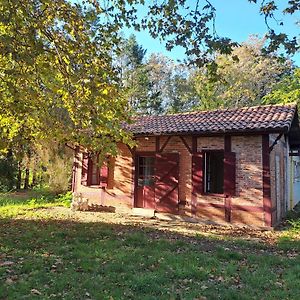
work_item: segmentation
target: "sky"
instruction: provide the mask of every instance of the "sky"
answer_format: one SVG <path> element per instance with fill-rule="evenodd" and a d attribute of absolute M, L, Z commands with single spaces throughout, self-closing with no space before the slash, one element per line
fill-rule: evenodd
<path fill-rule="evenodd" d="M 219 36 L 226 36 L 239 43 L 246 41 L 250 35 L 257 35 L 262 38 L 267 31 L 268 30 L 264 21 L 264 17 L 259 14 L 259 6 L 256 4 L 250 3 L 246 0 L 212 0 L 210 1 L 216 8 L 216 31 Z M 148 54 L 160 52 L 169 57 L 175 60 L 181 60 L 185 58 L 184 49 L 177 47 L 170 52 L 165 49 L 163 44 L 158 40 L 153 39 L 145 32 L 133 32 L 133 30 L 126 30 L 125 35 L 130 35 L 131 33 L 135 33 L 138 43 L 146 49 Z M 300 29 L 300 25 L 296 25 L 297 20 L 300 20 L 300 12 L 292 16 L 285 16 L 277 15 L 277 18 L 284 21 L 284 26 L 277 26 L 275 23 L 271 23 L 272 27 L 276 30 L 288 33 L 291 37 L 295 36 L 299 37 Z M 296 65 L 300 67 L 300 52 L 292 57 Z M 284 5 L 289 1 L 279 0 L 277 2 Z M 190 0 L 191 6 L 195 0 Z M 206 1 L 199 1 L 203 3 Z"/>

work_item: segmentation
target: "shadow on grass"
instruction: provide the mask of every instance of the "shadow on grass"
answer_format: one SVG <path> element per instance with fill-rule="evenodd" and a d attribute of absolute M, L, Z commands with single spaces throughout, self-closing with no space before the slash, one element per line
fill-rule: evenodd
<path fill-rule="evenodd" d="M 226 299 L 276 299 L 280 298 L 299 299 L 300 260 L 297 255 L 289 256 L 278 246 L 268 246 L 250 242 L 222 240 L 201 235 L 191 237 L 177 233 L 141 226 L 109 224 L 100 222 L 84 223 L 72 221 L 44 220 L 0 219 L 0 294 L 3 299 L 37 298 L 42 299 L 196 299 L 202 297 L 209 299 L 221 298 Z M 293 247 L 299 250 L 299 241 L 294 241 Z"/>

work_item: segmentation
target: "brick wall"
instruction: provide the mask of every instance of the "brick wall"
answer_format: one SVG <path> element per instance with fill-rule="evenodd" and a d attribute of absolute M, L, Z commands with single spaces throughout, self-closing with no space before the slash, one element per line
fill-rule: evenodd
<path fill-rule="evenodd" d="M 262 157 L 262 136 L 233 136 L 231 139 L 231 151 L 236 153 L 236 196 L 231 198 L 231 222 L 236 224 L 239 223 L 265 227 L 263 205 Z M 82 193 L 93 201 L 105 205 L 109 205 L 124 208 L 131 208 L 134 202 L 133 197 L 133 162 L 132 155 L 128 148 L 120 143 L 118 156 L 113 160 L 109 175 L 108 188 L 100 191 L 96 188 L 80 186 L 80 178 L 77 178 L 77 191 Z M 179 191 L 180 211 L 181 214 L 191 215 L 192 184 L 191 177 L 192 156 L 185 145 L 179 137 L 173 136 L 169 140 L 162 152 L 177 152 L 180 154 L 179 177 Z M 225 201 L 224 196 L 197 195 L 197 208 L 196 215 L 198 218 L 221 222 L 225 221 L 224 205 Z M 208 150 L 220 150 L 224 149 L 224 137 L 199 137 L 197 140 L 197 151 Z M 137 144 L 136 151 L 141 152 L 156 152 L 156 137 L 141 137 L 136 140 Z M 192 149 L 192 137 L 185 137 L 186 144 Z M 160 137 L 159 145 L 162 147 L 168 139 L 167 137 Z M 274 177 L 272 174 L 271 179 L 271 186 L 274 186 Z M 271 172 L 274 173 L 272 162 L 271 163 Z M 272 202 L 274 197 L 274 190 L 272 190 Z M 77 173 L 77 177 L 81 174 L 81 170 Z"/>
<path fill-rule="evenodd" d="M 119 152 L 116 158 L 112 158 L 109 163 L 108 184 L 107 188 L 104 189 L 97 186 L 92 187 L 81 185 L 82 159 L 82 153 L 79 153 L 78 158 L 78 166 L 76 174 L 76 183 L 75 192 L 89 199 L 89 204 L 95 204 L 115 207 L 117 212 L 128 211 L 133 205 L 133 183 L 132 168 L 133 162 L 131 153 L 126 145 L 118 144 Z"/>
<path fill-rule="evenodd" d="M 263 207 L 263 183 L 262 150 L 262 136 L 234 136 L 232 139 L 232 151 L 236 153 L 236 197 L 232 197 L 232 223 L 240 223 L 251 224 L 257 226 L 265 226 Z M 238 206 L 242 206 L 244 210 L 233 208 Z"/>
<path fill-rule="evenodd" d="M 232 136 L 231 141 L 231 151 L 236 153 L 236 196 L 231 198 L 231 223 L 235 223 L 250 224 L 256 226 L 264 226 L 263 198 L 262 167 L 262 136 Z M 219 222 L 225 222 L 225 196 L 197 195 L 197 217 L 211 220 Z M 197 141 L 197 151 L 208 150 L 224 150 L 224 137 L 200 137 Z"/>

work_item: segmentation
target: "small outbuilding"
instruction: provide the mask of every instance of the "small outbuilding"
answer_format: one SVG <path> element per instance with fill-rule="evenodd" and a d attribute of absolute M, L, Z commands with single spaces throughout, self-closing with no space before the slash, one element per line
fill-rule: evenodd
<path fill-rule="evenodd" d="M 118 144 L 119 154 L 115 157 L 110 157 L 99 167 L 97 156 L 78 147 L 76 149 L 73 171 L 73 193 L 82 197 L 87 198 L 90 204 L 99 205 L 103 207 L 112 207 L 117 211 L 128 211 L 134 208 L 139 208 L 218 222 L 228 222 L 234 224 L 244 224 L 261 227 L 275 227 L 289 209 L 293 208 L 300 199 L 300 133 L 297 106 L 291 103 L 290 105 L 274 105 L 185 113 L 169 115 L 137 117 L 132 124 L 124 127 L 134 135 L 137 146 L 132 150 L 124 144 Z"/>

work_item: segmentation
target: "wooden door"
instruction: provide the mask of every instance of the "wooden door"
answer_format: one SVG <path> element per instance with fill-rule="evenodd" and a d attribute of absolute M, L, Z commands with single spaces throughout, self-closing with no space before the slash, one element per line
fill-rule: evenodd
<path fill-rule="evenodd" d="M 144 154 L 137 157 L 136 171 L 137 177 L 136 188 L 137 188 L 135 205 L 136 207 L 147 208 L 155 209 L 155 198 L 154 194 L 155 190 L 154 185 L 155 187 L 155 174 L 154 170 L 155 166 L 155 155 L 146 155 Z"/>
<path fill-rule="evenodd" d="M 155 175 L 156 179 L 155 184 L 155 194 L 156 210 L 161 212 L 165 212 L 174 213 L 178 212 L 178 192 L 179 170 L 179 153 L 162 153 L 156 154 L 155 167 Z"/>

